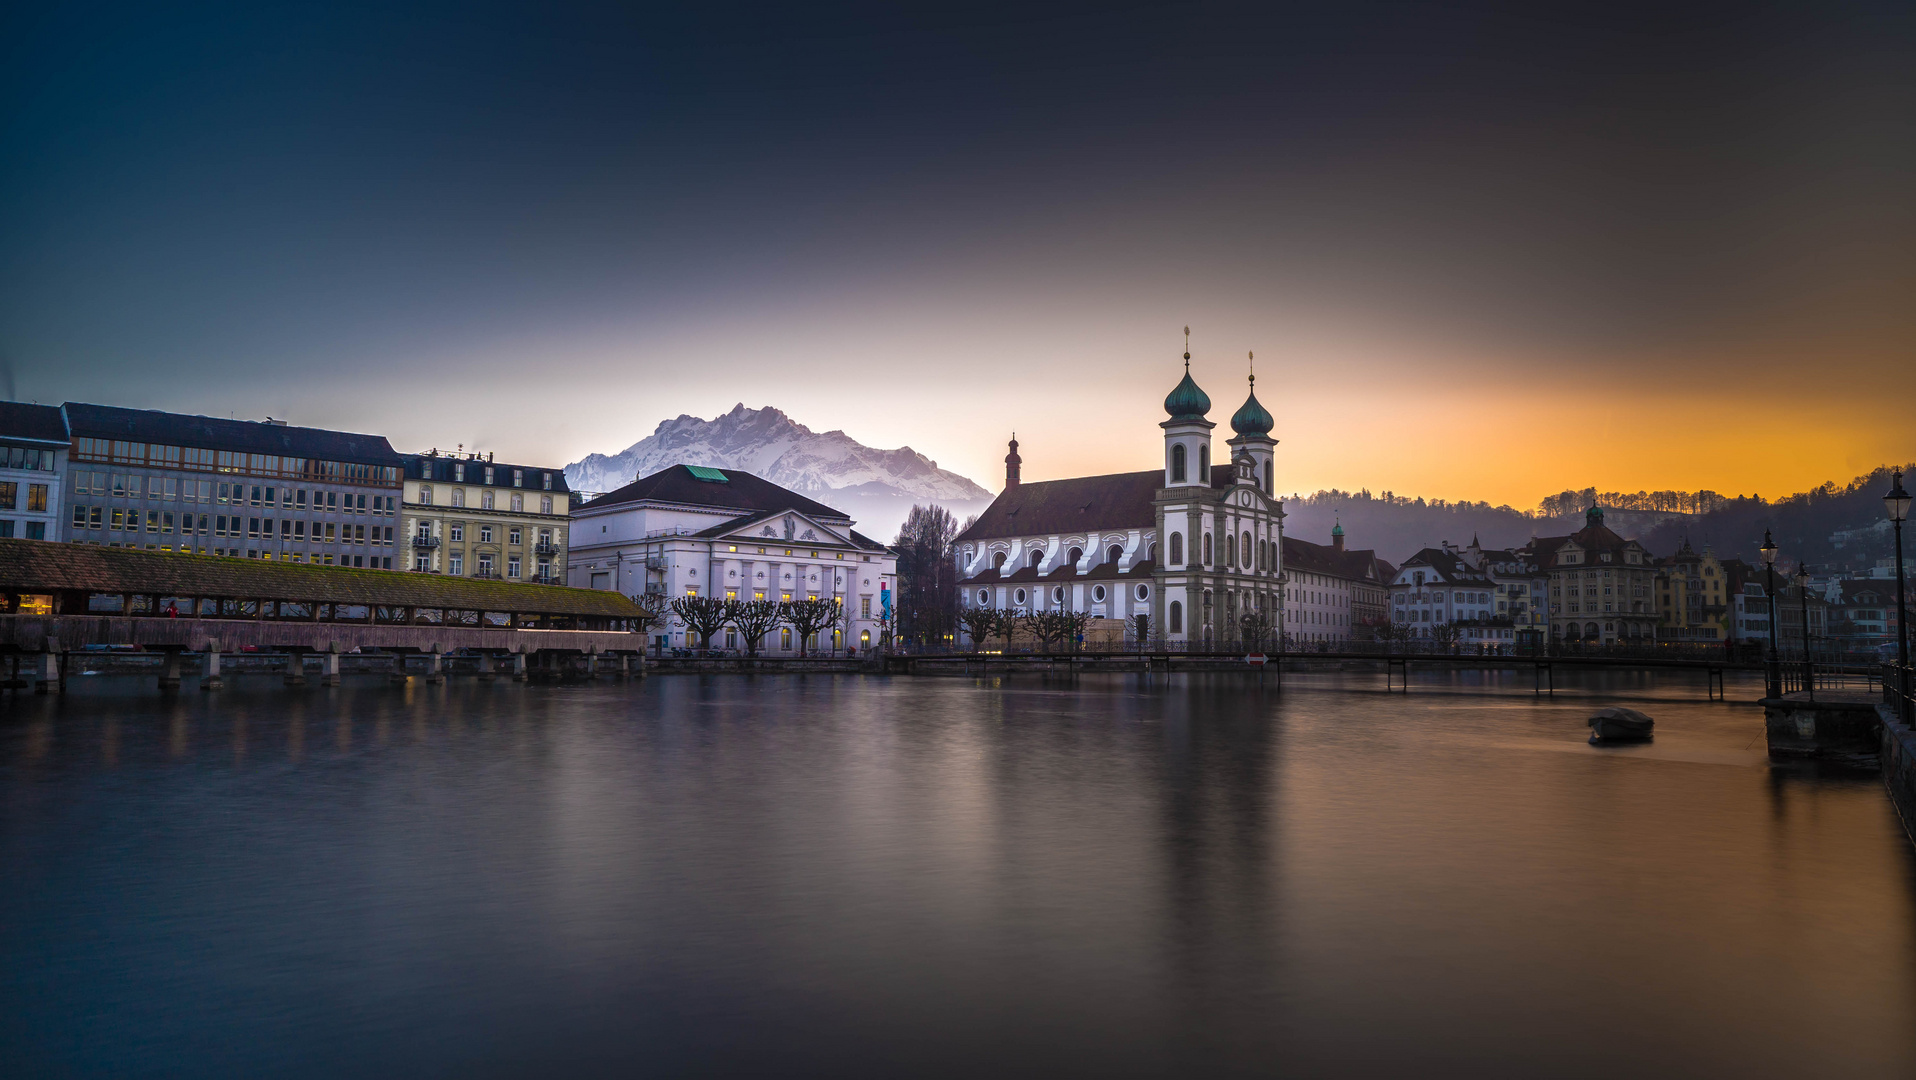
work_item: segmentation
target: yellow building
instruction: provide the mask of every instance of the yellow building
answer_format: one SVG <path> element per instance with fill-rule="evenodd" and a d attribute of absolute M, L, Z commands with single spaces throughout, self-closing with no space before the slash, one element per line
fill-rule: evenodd
<path fill-rule="evenodd" d="M 1695 553 L 1686 539 L 1676 554 L 1660 563 L 1657 584 L 1659 639 L 1679 641 L 1721 641 L 1726 638 L 1729 607 L 1729 584 L 1725 566 L 1708 548 L 1701 554 Z"/>
<path fill-rule="evenodd" d="M 501 464 L 479 455 L 443 455 L 436 453 L 408 455 L 403 470 L 403 542 L 407 549 L 407 567 L 415 571 L 468 577 L 564 584 L 571 497 L 562 470 Z"/>

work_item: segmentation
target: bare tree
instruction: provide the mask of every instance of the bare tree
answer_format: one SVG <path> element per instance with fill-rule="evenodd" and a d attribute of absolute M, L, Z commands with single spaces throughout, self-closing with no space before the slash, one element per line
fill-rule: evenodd
<path fill-rule="evenodd" d="M 990 608 L 979 607 L 962 609 L 958 614 L 958 618 L 966 633 L 970 637 L 973 650 L 981 648 L 996 630 L 999 612 Z"/>
<path fill-rule="evenodd" d="M 1025 622 L 1027 616 L 1007 610 L 998 610 L 996 616 L 995 629 L 1004 642 L 1004 652 L 1010 651 L 1014 635 L 1021 623 Z"/>
<path fill-rule="evenodd" d="M 799 637 L 800 657 L 808 655 L 809 640 L 815 634 L 830 627 L 837 621 L 840 611 L 839 602 L 833 599 L 822 597 L 810 597 L 803 599 L 786 602 L 782 605 L 784 621 L 791 625 Z"/>
<path fill-rule="evenodd" d="M 1039 611 L 1026 616 L 1024 620 L 1027 629 L 1039 640 L 1041 651 L 1047 653 L 1051 652 L 1053 643 L 1062 639 L 1070 632 L 1070 627 L 1066 619 L 1066 613 L 1061 611 Z"/>
<path fill-rule="evenodd" d="M 898 556 L 898 593 L 895 605 L 899 636 L 922 645 L 945 641 L 957 622 L 958 592 L 954 540 L 960 529 L 950 512 L 939 506 L 913 505 L 893 544 Z"/>
<path fill-rule="evenodd" d="M 723 628 L 727 619 L 726 602 L 712 597 L 684 596 L 672 599 L 670 609 L 698 639 L 700 651 L 709 649 L 711 637 Z"/>
<path fill-rule="evenodd" d="M 748 656 L 758 657 L 763 637 L 781 622 L 781 606 L 777 601 L 761 600 L 733 600 L 726 603 L 726 620 L 736 627 L 745 642 Z"/>
<path fill-rule="evenodd" d="M 1268 613 L 1260 609 L 1254 609 L 1244 612 L 1239 619 L 1240 630 L 1244 642 L 1248 648 L 1261 651 L 1272 636 L 1273 624 Z"/>
<path fill-rule="evenodd" d="M 662 619 L 666 608 L 665 599 L 661 594 L 649 593 L 633 598 L 640 613 L 632 617 L 635 630 L 642 634 L 648 633 Z"/>
<path fill-rule="evenodd" d="M 1460 628 L 1454 623 L 1448 622 L 1432 624 L 1429 633 L 1430 640 L 1444 651 L 1454 651 L 1455 647 L 1461 636 Z"/>

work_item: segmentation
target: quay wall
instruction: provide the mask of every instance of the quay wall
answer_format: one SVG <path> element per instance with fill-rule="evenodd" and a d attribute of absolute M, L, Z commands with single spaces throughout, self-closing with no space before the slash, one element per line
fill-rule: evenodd
<path fill-rule="evenodd" d="M 1888 705 L 1877 705 L 1881 725 L 1881 766 L 1885 786 L 1907 834 L 1916 842 L 1916 732 L 1901 722 L 1893 708 Z"/>

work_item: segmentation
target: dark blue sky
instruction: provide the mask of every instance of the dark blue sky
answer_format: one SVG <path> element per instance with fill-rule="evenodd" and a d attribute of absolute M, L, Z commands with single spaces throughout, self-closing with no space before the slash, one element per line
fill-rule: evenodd
<path fill-rule="evenodd" d="M 82 399 L 378 430 L 406 449 L 463 443 L 553 464 L 629 444 L 666 416 L 769 403 L 878 445 L 910 444 L 988 483 L 1014 424 L 1035 477 L 1151 463 L 1156 411 L 1188 322 L 1201 381 L 1234 408 L 1245 350 L 1258 349 L 1300 488 L 1331 484 L 1517 500 L 1542 492 L 1583 453 L 1462 474 L 1432 469 L 1420 447 L 1468 422 L 1523 420 L 1569 395 L 1590 405 L 1590 439 L 1627 447 L 1698 430 L 1695 402 L 1759 403 L 1767 380 L 1792 380 L 1810 432 L 1850 434 L 1821 457 L 1745 455 L 1758 478 L 1795 466 L 1821 479 L 1911 448 L 1906 414 L 1855 417 L 1856 392 L 1916 369 L 1916 18 L 1913 5 L 1445 8 L 1426 4 L 1025 6 L 588 8 L 308 6 L 9 8 L 0 27 L 0 343 L 24 399 Z M 1580 483 L 1753 489 L 1752 483 L 1667 462 L 1668 454 L 1611 456 L 1619 475 L 1579 472 Z"/>

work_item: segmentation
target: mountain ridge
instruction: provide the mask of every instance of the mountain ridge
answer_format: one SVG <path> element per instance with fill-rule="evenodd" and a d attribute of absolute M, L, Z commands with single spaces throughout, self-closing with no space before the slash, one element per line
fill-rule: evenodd
<path fill-rule="evenodd" d="M 602 494 L 676 463 L 744 470 L 844 511 L 859 522 L 860 531 L 884 539 L 894 534 L 913 503 L 937 502 L 960 515 L 984 509 L 994 495 L 966 477 L 938 467 L 936 462 L 906 445 L 890 450 L 866 446 L 839 429 L 817 433 L 774 406 L 749 409 L 741 401 L 731 410 L 709 420 L 684 413 L 660 422 L 649 435 L 616 454 L 591 454 L 564 467 L 565 477 L 574 491 Z"/>

